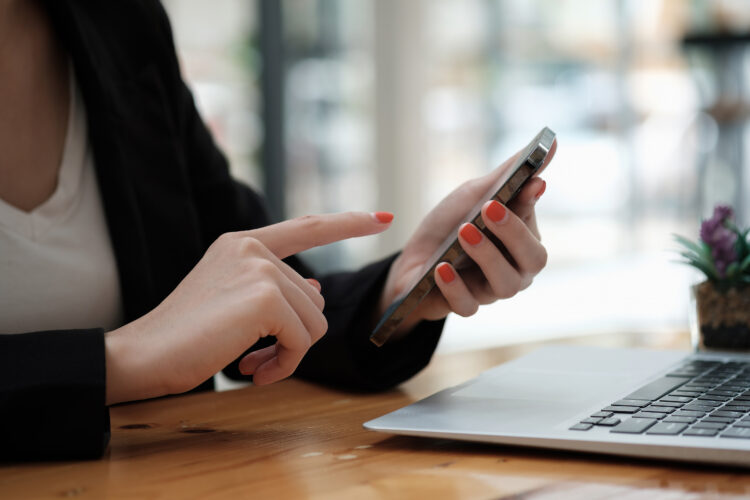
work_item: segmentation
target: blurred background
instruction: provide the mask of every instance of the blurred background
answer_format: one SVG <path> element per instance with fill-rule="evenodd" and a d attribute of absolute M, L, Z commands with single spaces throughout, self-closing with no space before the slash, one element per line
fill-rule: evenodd
<path fill-rule="evenodd" d="M 689 285 L 700 278 L 676 262 L 674 232 L 696 238 L 700 222 L 718 202 L 733 204 L 741 224 L 750 224 L 750 2 L 742 0 L 308 0 L 165 0 L 185 75 L 203 115 L 231 163 L 234 175 L 265 193 L 275 219 L 346 210 L 388 210 L 397 214 L 392 228 L 384 235 L 345 242 L 306 253 L 306 258 L 322 270 L 353 268 L 398 250 L 432 206 L 461 182 L 488 172 L 526 144 L 544 124 L 558 132 L 558 156 L 544 174 L 549 187 L 537 207 L 543 239 L 550 255 L 548 267 L 529 289 L 510 300 L 484 307 L 473 318 L 450 317 L 439 350 L 458 350 L 599 332 L 651 332 L 688 329 Z"/>

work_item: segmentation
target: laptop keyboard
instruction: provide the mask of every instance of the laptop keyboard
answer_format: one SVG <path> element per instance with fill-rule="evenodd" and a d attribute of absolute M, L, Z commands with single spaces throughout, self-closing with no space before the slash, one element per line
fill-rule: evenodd
<path fill-rule="evenodd" d="M 620 400 L 616 401 L 572 426 L 569 430 L 586 431 L 598 427 L 608 428 L 612 433 L 676 436 L 692 436 L 750 439 L 750 363 L 695 360 L 683 365 L 659 379 L 649 383 Z"/>

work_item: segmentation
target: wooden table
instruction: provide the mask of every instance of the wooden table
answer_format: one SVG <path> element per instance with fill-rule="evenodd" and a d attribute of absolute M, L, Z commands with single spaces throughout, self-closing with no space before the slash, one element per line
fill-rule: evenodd
<path fill-rule="evenodd" d="M 376 395 L 354 394 L 332 390 L 294 379 L 264 387 L 253 387 L 218 393 L 207 393 L 120 406 L 111 410 L 113 438 L 106 458 L 96 461 L 0 466 L 0 499 L 33 498 L 130 498 L 151 499 L 174 498 L 311 498 L 318 499 L 387 498 L 449 498 L 600 499 L 747 498 L 750 494 L 750 475 L 746 471 L 467 443 L 436 439 L 394 436 L 363 430 L 362 423 L 446 387 L 462 381 L 495 364 L 506 361 L 539 347 L 538 343 L 436 357 L 430 367 L 398 390 Z M 592 344 L 688 348 L 687 336 L 679 334 L 640 336 L 622 334 L 567 340 Z"/>

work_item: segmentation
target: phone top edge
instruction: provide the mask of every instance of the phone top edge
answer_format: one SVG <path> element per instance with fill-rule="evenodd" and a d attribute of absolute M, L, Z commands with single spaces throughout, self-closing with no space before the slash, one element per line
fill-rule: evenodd
<path fill-rule="evenodd" d="M 528 162 L 538 169 L 542 166 L 553 145 L 556 135 L 550 128 L 544 127 L 535 140 L 534 149 L 528 154 Z"/>

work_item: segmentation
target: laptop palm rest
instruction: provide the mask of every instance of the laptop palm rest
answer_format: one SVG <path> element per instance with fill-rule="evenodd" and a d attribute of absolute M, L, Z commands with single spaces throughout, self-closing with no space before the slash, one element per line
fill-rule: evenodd
<path fill-rule="evenodd" d="M 541 349 L 529 355 L 489 370 L 467 383 L 445 390 L 419 402 L 365 424 L 369 429 L 423 435 L 452 435 L 463 434 L 512 435 L 517 434 L 538 435 L 561 425 L 569 419 L 590 411 L 597 411 L 603 406 L 629 393 L 634 387 L 663 372 L 686 356 L 684 352 L 625 349 L 605 349 L 577 346 L 554 346 Z"/>

